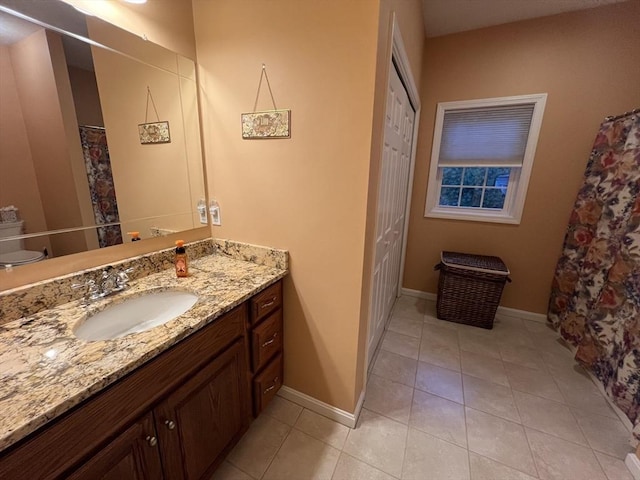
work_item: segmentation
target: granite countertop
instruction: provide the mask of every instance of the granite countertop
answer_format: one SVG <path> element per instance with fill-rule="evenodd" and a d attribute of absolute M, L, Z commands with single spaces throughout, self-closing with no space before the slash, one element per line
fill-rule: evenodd
<path fill-rule="evenodd" d="M 286 268 L 257 264 L 216 253 L 190 262 L 190 277 L 177 279 L 172 269 L 161 271 L 132 282 L 127 290 L 95 302 L 86 307 L 75 301 L 0 325 L 0 452 L 154 357 L 286 275 Z M 72 328 L 88 314 L 104 308 L 110 304 L 155 289 L 177 289 L 192 292 L 199 296 L 197 303 L 188 311 L 172 321 L 147 331 L 112 340 L 88 342 L 75 338 Z"/>

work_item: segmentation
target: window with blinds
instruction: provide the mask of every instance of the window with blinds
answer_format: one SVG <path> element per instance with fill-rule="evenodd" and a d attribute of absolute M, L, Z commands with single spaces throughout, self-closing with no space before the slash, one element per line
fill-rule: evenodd
<path fill-rule="evenodd" d="M 425 216 L 516 223 L 520 221 L 547 94 L 443 103 L 438 104 Z"/>

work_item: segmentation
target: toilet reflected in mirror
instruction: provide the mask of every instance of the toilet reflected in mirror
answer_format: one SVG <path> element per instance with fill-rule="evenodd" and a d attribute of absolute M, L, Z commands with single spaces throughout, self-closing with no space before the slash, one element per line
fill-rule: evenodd
<path fill-rule="evenodd" d="M 10 222 L 0 222 L 0 268 L 5 268 L 8 266 L 19 266 L 37 262 L 43 260 L 45 256 L 44 252 L 29 250 L 25 250 L 24 239 L 18 237 L 24 233 L 24 220 L 18 220 Z"/>

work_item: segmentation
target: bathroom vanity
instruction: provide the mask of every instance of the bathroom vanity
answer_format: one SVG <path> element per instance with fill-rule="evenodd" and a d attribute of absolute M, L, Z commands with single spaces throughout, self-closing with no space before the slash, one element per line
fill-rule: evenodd
<path fill-rule="evenodd" d="M 85 308 L 75 301 L 0 326 L 0 359 L 9 360 L 1 372 L 0 411 L 0 478 L 143 479 L 208 479 L 224 457 L 282 385 L 282 278 L 287 274 L 286 263 L 258 264 L 238 258 L 257 256 L 229 243 L 218 245 L 216 253 L 191 261 L 191 277 L 177 280 L 170 269 L 133 281 L 129 290 Z M 122 296 L 142 295 L 151 290 L 177 288 L 196 293 L 200 299 L 191 309 L 174 320 L 147 331 L 111 340 L 86 342 L 73 337 L 74 328 L 87 317 L 87 308 L 100 309 Z M 23 343 L 22 356 L 11 360 L 10 340 Z M 59 338 L 49 337 L 55 331 Z"/>

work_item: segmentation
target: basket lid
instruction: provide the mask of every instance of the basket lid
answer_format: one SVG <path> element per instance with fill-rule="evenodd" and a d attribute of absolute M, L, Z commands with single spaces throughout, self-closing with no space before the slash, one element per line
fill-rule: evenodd
<path fill-rule="evenodd" d="M 511 273 L 504 263 L 499 257 L 470 254 L 455 252 L 441 251 L 441 259 L 442 263 L 447 266 L 493 274 L 506 276 Z"/>

